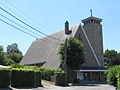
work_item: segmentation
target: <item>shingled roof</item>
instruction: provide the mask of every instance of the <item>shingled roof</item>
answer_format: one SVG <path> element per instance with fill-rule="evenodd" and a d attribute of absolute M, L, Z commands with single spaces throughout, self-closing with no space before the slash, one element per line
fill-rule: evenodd
<path fill-rule="evenodd" d="M 46 37 L 40 39 L 33 42 L 32 44 L 23 58 L 21 62 L 21 64 L 31 64 L 36 63 L 47 62 L 42 66 L 54 68 L 58 68 L 60 64 L 60 59 L 58 54 L 57 53 L 59 46 L 60 43 L 62 43 L 62 41 L 56 40 L 49 37 L 52 37 L 63 40 L 63 41 L 67 38 L 71 36 L 74 36 L 78 29 L 80 25 L 78 24 L 76 25 L 75 25 L 69 29 L 72 31 L 71 34 L 67 35 L 65 34 L 65 30 L 62 30 Z M 48 42 L 45 41 L 47 40 Z"/>

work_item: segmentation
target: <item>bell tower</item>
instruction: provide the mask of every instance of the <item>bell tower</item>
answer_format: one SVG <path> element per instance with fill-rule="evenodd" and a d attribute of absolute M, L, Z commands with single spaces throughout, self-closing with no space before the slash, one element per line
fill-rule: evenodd
<path fill-rule="evenodd" d="M 91 16 L 87 18 L 82 20 L 83 26 L 84 32 L 85 30 L 86 38 L 87 36 L 88 40 L 83 40 L 85 48 L 85 55 L 86 61 L 89 63 L 86 63 L 86 66 L 104 67 L 103 54 L 103 43 L 102 28 L 102 24 L 101 26 L 102 19 L 95 17 L 92 16 L 92 10 L 90 10 L 91 12 Z"/>

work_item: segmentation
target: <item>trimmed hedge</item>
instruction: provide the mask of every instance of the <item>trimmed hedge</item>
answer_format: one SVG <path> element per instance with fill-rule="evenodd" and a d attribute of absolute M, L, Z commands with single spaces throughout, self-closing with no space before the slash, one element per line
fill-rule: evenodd
<path fill-rule="evenodd" d="M 41 87 L 42 86 L 41 81 L 41 72 L 35 72 L 36 76 L 35 74 L 36 77 L 35 78 L 36 82 L 35 80 L 36 83 L 35 86 L 40 86 Z"/>
<path fill-rule="evenodd" d="M 55 85 L 60 86 L 66 86 L 67 85 L 66 78 L 66 74 L 64 73 L 57 73 L 56 76 L 56 80 Z"/>
<path fill-rule="evenodd" d="M 11 86 L 14 87 L 22 87 L 31 86 L 35 86 L 35 72 L 34 71 L 24 70 L 19 70 L 15 69 L 17 70 L 12 70 L 11 79 Z"/>
<path fill-rule="evenodd" d="M 9 87 L 10 83 L 10 69 L 4 69 L 0 68 L 0 88 L 5 88 Z"/>
<path fill-rule="evenodd" d="M 41 72 L 41 77 L 43 78 L 40 78 L 46 80 L 51 81 L 51 76 L 57 75 L 55 74 L 59 72 L 64 72 L 60 69 L 49 68 L 43 67 L 39 67 L 39 68 L 35 66 L 27 66 L 20 64 L 15 64 L 11 66 L 11 68 L 15 68 L 27 70 L 29 69 L 30 70 L 38 72 Z"/>
<path fill-rule="evenodd" d="M 51 81 L 51 76 L 57 75 L 55 74 L 57 73 L 64 72 L 60 69 L 56 69 L 43 67 L 40 67 L 38 71 L 41 71 L 42 73 L 42 79 L 46 80 Z"/>
<path fill-rule="evenodd" d="M 57 75 L 55 74 L 59 72 L 64 72 L 60 69 L 57 69 L 42 67 L 39 68 L 35 66 L 27 66 L 19 64 L 16 64 L 11 66 L 11 70 L 9 69 L 0 69 L 0 87 L 9 87 L 10 84 L 12 87 L 20 87 L 35 86 L 42 86 L 41 83 L 41 79 L 42 79 L 46 80 L 51 81 L 51 76 Z M 59 77 L 59 76 L 58 74 L 59 79 L 65 81 Z M 64 78 L 64 74 L 63 77 L 61 74 L 62 78 Z"/>

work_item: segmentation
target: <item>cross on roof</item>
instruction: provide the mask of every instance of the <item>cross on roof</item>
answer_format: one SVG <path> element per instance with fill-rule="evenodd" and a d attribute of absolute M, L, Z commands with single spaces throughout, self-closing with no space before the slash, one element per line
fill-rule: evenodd
<path fill-rule="evenodd" d="M 91 16 L 92 18 L 92 9 L 90 9 Z"/>

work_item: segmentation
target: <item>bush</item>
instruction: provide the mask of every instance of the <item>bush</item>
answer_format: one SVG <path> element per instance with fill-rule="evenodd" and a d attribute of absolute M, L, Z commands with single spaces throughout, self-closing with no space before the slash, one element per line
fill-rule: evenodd
<path fill-rule="evenodd" d="M 24 70 L 20 69 L 14 69 L 13 71 L 12 69 L 11 82 L 11 86 L 14 87 L 22 87 L 31 86 L 35 86 L 35 72 L 31 70 L 27 70 L 23 69 Z"/>
<path fill-rule="evenodd" d="M 107 82 L 111 85 L 117 88 L 119 89 L 117 90 L 120 90 L 120 65 L 115 65 L 117 66 L 110 67 L 108 72 L 107 73 Z"/>
<path fill-rule="evenodd" d="M 67 85 L 66 80 L 66 74 L 64 73 L 57 73 L 56 76 L 56 80 L 55 85 L 62 86 L 66 86 Z"/>
<path fill-rule="evenodd" d="M 120 72 L 118 72 L 116 76 L 117 78 L 117 86 L 118 90 L 120 90 Z"/>
<path fill-rule="evenodd" d="M 117 71 L 117 67 L 114 66 L 114 67 L 109 68 L 109 72 L 107 74 L 107 80 L 108 84 L 113 85 L 111 86 L 117 87 L 117 76 L 116 78 Z"/>
<path fill-rule="evenodd" d="M 116 57 L 116 58 L 111 59 L 109 62 L 107 66 L 109 67 L 117 65 L 120 65 L 120 57 Z"/>
<path fill-rule="evenodd" d="M 9 87 L 11 81 L 11 86 L 14 87 L 19 87 L 34 86 L 42 86 L 41 83 L 41 72 L 38 70 L 40 69 L 35 66 L 27 66 L 19 64 L 15 64 L 11 66 L 12 70 L 8 69 L 0 69 L 0 87 Z"/>
<path fill-rule="evenodd" d="M 22 79 L 23 77 L 24 79 L 25 75 L 19 76 L 20 75 L 23 73 L 30 71 L 33 71 L 35 73 L 35 77 L 34 81 L 35 79 L 35 84 L 33 85 L 38 86 L 42 86 L 41 83 L 41 79 L 42 79 L 46 80 L 51 81 L 51 76 L 57 75 L 55 74 L 59 72 L 64 72 L 60 69 L 56 69 L 43 67 L 39 67 L 39 68 L 35 66 L 27 66 L 19 64 L 15 64 L 11 66 L 13 68 L 12 75 L 13 80 L 11 83 L 13 87 L 14 85 L 15 88 L 16 84 L 17 83 L 13 82 L 16 81 L 14 80 L 14 77 L 17 77 L 18 79 L 15 79 L 18 80 L 19 80 L 18 84 L 19 82 L 21 87 L 21 85 L 24 86 L 24 84 L 21 84 L 23 82 Z M 21 79 L 21 81 L 19 79 L 20 77 Z M 29 78 L 30 73 L 28 76 Z M 25 82 L 27 81 L 23 81 Z M 16 74 L 17 73 L 19 74 Z M 14 75 L 15 73 L 15 76 Z M 15 86 L 14 84 L 15 83 Z"/>
<path fill-rule="evenodd" d="M 41 72 L 35 72 L 35 77 L 36 75 L 35 80 L 36 83 L 35 86 L 42 86 L 41 83 Z"/>
<path fill-rule="evenodd" d="M 10 69 L 4 69 L 0 68 L 0 88 L 5 88 L 9 87 L 10 83 Z"/>
<path fill-rule="evenodd" d="M 51 81 L 51 76 L 53 76 L 57 74 L 55 73 L 62 72 L 62 70 L 60 69 L 56 69 L 43 67 L 40 67 L 39 70 L 40 71 L 42 72 L 42 79 L 46 80 Z"/>
<path fill-rule="evenodd" d="M 64 71 L 60 70 L 62 69 L 57 69 L 42 67 L 39 68 L 35 66 L 27 66 L 19 64 L 15 64 L 11 66 L 12 70 L 8 69 L 0 69 L 0 87 L 9 87 L 10 83 L 12 87 L 19 87 L 34 86 L 42 86 L 41 83 L 41 79 L 42 79 L 46 80 L 51 81 L 51 76 L 52 76 L 56 75 L 56 72 L 58 76 L 57 77 L 59 78 L 57 79 L 59 82 L 58 81 L 58 85 L 63 85 L 61 84 L 59 84 L 60 81 L 62 83 L 63 83 L 64 86 L 64 81 L 65 78 L 63 72 L 62 74 L 58 74 L 59 71 L 59 73 Z"/>
<path fill-rule="evenodd" d="M 12 65 L 11 64 L 11 68 L 24 68 L 25 66 L 26 65 L 18 64 L 17 63 Z"/>

